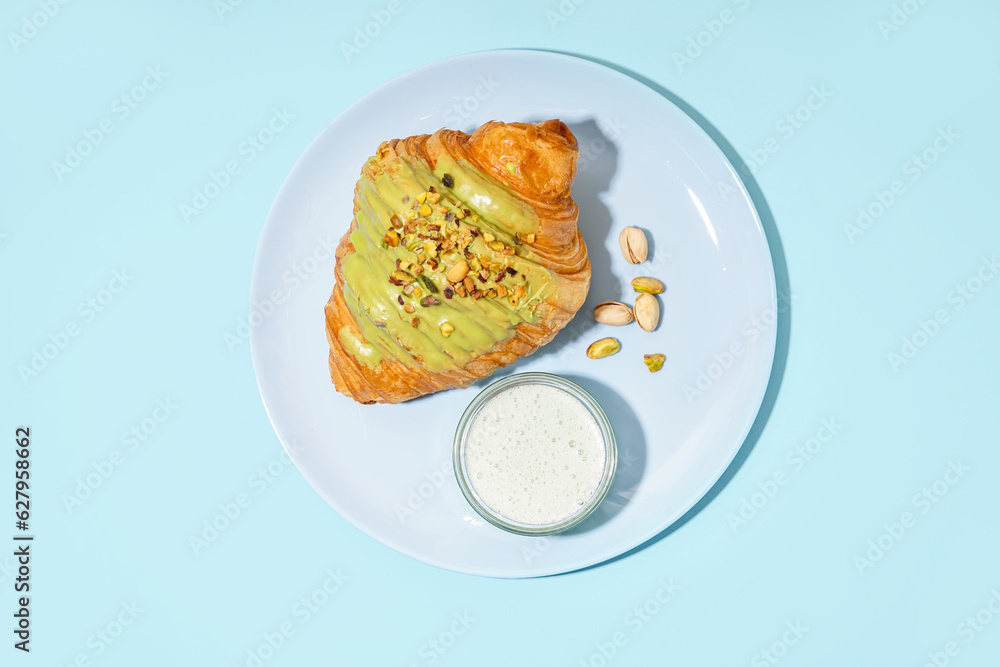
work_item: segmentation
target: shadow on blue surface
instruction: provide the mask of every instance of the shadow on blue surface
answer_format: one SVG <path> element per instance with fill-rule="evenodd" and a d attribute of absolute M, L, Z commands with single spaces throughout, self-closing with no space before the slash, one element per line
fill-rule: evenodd
<path fill-rule="evenodd" d="M 740 176 L 758 214 L 770 249 L 779 301 L 785 296 L 785 308 L 778 308 L 776 348 L 771 373 L 761 406 L 747 436 L 733 460 L 720 478 L 696 504 L 670 526 L 645 542 L 613 558 L 577 571 L 584 571 L 623 559 L 667 537 L 678 530 L 710 504 L 736 474 L 752 452 L 769 418 L 777 398 L 785 371 L 789 348 L 792 307 L 787 266 L 780 237 L 772 214 L 762 191 L 748 167 L 736 150 L 706 118 L 685 101 L 656 82 L 616 64 L 581 54 L 555 50 L 547 50 L 552 52 L 584 59 L 615 70 L 649 87 L 679 108 L 700 126 L 723 152 Z"/>

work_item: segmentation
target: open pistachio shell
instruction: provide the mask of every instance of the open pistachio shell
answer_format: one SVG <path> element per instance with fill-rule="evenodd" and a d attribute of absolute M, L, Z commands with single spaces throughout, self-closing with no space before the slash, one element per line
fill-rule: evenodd
<path fill-rule="evenodd" d="M 659 304 L 654 295 L 643 293 L 637 297 L 633 310 L 637 322 L 644 331 L 651 332 L 655 329 L 659 321 Z"/>
<path fill-rule="evenodd" d="M 623 255 L 627 261 L 632 264 L 636 264 L 644 262 L 647 258 L 648 252 L 648 243 L 644 232 L 640 229 L 635 227 L 627 226 L 620 232 L 619 241 L 620 247 Z"/>
<path fill-rule="evenodd" d="M 633 321 L 634 317 L 631 307 L 626 304 L 618 302 L 603 302 L 594 307 L 594 317 L 597 322 L 614 326 L 622 326 L 628 324 Z"/>

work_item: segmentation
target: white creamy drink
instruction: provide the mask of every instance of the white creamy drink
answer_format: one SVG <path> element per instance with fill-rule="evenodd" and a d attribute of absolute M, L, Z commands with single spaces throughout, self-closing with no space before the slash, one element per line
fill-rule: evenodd
<path fill-rule="evenodd" d="M 587 407 L 572 395 L 558 388 L 540 384 L 523 384 L 506 389 L 487 401 L 473 419 L 467 434 L 465 453 L 465 463 L 470 484 L 483 503 L 508 520 L 528 524 L 551 524 L 567 518 L 581 510 L 598 489 L 604 473 L 606 452 L 601 429 Z"/>

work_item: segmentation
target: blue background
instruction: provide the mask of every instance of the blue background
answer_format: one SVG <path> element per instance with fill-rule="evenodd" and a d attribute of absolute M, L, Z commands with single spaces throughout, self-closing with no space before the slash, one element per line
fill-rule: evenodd
<path fill-rule="evenodd" d="M 708 3 L 575 2 L 406 2 L 320 3 L 60 3 L 17 0 L 4 5 L 0 260 L 2 369 L 3 495 L 13 515 L 13 431 L 21 424 L 32 428 L 32 652 L 13 650 L 14 559 L 0 549 L 1 663 L 49 665 L 510 665 L 788 664 L 996 665 L 1000 661 L 998 383 L 999 280 L 984 280 L 1000 247 L 996 210 L 1000 47 L 996 36 L 1000 7 L 988 0 L 811 3 L 716 0 Z M 369 89 L 414 66 L 464 52 L 507 47 L 543 48 L 583 55 L 625 69 L 683 105 L 736 160 L 770 225 L 778 279 L 790 292 L 768 417 L 712 499 L 662 539 L 601 567 L 541 580 L 495 580 L 454 574 L 408 559 L 369 539 L 330 510 L 285 458 L 262 407 L 239 321 L 247 316 L 251 262 L 268 207 L 299 154 L 333 117 Z M 231 159 L 241 168 L 199 214 L 185 220 L 179 209 Z M 242 495 L 247 506 L 196 555 L 189 540 Z M 276 108 L 295 117 L 252 157 L 243 142 L 268 124 Z M 112 128 L 70 172 L 53 165 L 103 123 Z M 392 19 L 356 54 L 343 51 L 373 14 Z M 839 425 L 831 440 L 822 420 Z M 873 217 L 857 227 L 860 207 Z"/>

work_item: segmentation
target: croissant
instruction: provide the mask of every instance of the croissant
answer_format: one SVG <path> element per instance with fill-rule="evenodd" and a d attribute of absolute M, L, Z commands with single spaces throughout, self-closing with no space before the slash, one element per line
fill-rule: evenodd
<path fill-rule="evenodd" d="M 325 309 L 330 375 L 337 390 L 360 403 L 396 403 L 450 388 L 465 387 L 528 354 L 551 340 L 574 316 L 588 295 L 591 271 L 586 245 L 577 227 L 578 207 L 571 197 L 579 146 L 570 129 L 557 119 L 537 124 L 488 122 L 471 134 L 446 129 L 383 143 L 363 167 L 354 191 L 354 218 L 336 251 L 335 286 Z"/>

